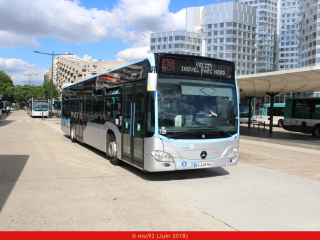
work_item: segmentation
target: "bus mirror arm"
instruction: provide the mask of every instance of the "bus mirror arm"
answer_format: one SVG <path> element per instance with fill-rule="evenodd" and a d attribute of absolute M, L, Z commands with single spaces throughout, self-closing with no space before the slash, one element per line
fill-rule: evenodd
<path fill-rule="evenodd" d="M 153 92 L 157 90 L 157 73 L 148 73 L 147 86 L 147 91 L 153 91 Z"/>

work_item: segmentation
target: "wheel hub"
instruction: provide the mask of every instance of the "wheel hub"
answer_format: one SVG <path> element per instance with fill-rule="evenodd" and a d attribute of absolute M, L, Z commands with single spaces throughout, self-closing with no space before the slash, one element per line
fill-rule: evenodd
<path fill-rule="evenodd" d="M 108 156 L 112 157 L 116 157 L 117 149 L 116 143 L 117 142 L 113 141 L 109 143 L 108 146 Z"/>

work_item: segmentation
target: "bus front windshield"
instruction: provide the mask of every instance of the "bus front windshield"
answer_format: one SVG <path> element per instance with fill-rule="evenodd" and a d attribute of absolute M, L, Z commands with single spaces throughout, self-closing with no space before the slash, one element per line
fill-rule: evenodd
<path fill-rule="evenodd" d="M 226 80 L 207 80 L 185 77 L 182 78 L 178 77 L 159 75 L 157 88 L 158 98 L 158 124 L 159 134 L 170 138 L 179 139 L 225 138 L 237 133 L 238 127 L 238 106 L 235 82 Z"/>
<path fill-rule="evenodd" d="M 33 102 L 33 110 L 36 111 L 48 111 L 48 103 L 46 102 Z"/>

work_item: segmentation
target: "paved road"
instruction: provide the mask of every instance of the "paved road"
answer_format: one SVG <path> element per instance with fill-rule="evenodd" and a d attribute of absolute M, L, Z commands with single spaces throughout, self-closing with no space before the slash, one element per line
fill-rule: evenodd
<path fill-rule="evenodd" d="M 320 209 L 318 205 L 320 198 L 320 151 L 241 139 L 240 148 L 241 157 L 239 165 L 235 167 L 161 173 L 146 173 L 126 164 L 120 167 L 113 166 L 105 159 L 104 154 L 86 145 L 73 143 L 61 133 L 59 123 L 55 120 L 31 120 L 23 111 L 10 114 L 6 121 L 0 121 L 0 134 L 3 136 L 0 141 L 0 230 L 228 230 L 320 230 Z"/>

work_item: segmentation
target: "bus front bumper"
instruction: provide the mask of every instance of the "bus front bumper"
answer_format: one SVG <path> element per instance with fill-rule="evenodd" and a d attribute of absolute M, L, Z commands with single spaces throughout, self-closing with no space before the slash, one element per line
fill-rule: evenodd
<path fill-rule="evenodd" d="M 174 162 L 162 162 L 155 160 L 151 154 L 145 154 L 145 161 L 144 170 L 151 172 L 171 171 L 182 170 L 200 169 L 207 168 L 223 167 L 228 166 L 233 166 L 238 164 L 238 156 L 234 158 L 228 158 L 228 156 L 223 156 L 213 159 L 199 160 L 195 160 L 178 158 L 174 158 Z M 146 158 L 147 156 L 148 160 Z"/>
<path fill-rule="evenodd" d="M 32 112 L 32 116 L 47 116 L 50 114 L 47 112 L 33 111 Z"/>

